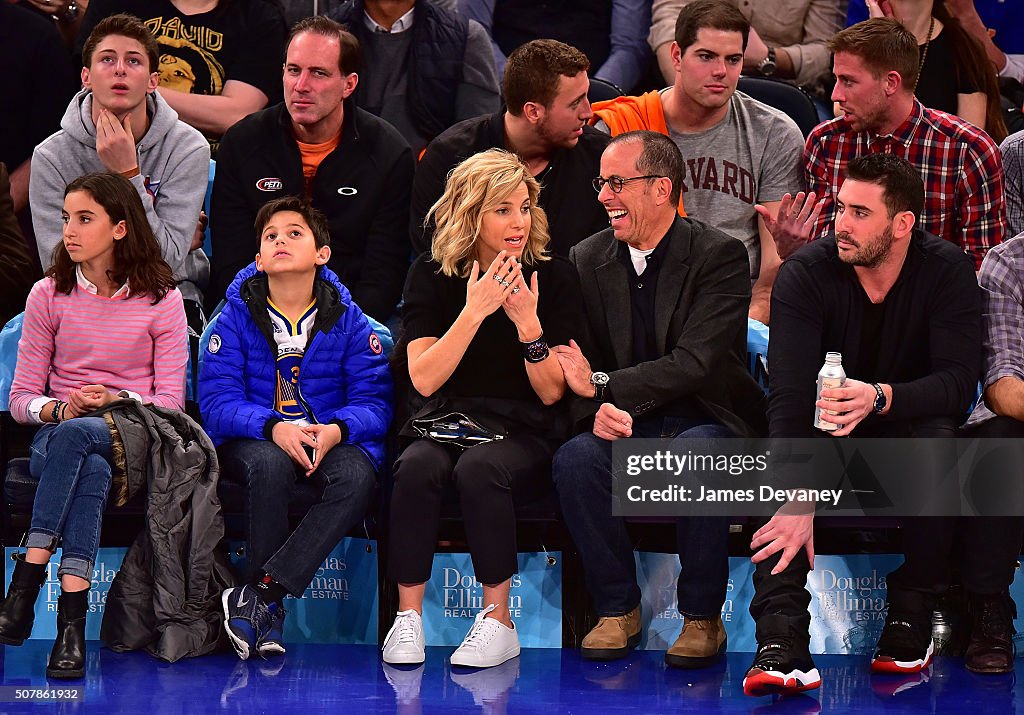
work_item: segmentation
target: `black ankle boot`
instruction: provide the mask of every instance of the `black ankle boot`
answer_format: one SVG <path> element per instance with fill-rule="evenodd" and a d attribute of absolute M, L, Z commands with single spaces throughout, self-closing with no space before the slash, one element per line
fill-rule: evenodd
<path fill-rule="evenodd" d="M 20 646 L 30 636 L 34 620 L 34 606 L 46 575 L 46 564 L 32 564 L 25 561 L 23 554 L 17 554 L 11 582 L 6 598 L 0 608 L 0 642 L 9 645 Z"/>
<path fill-rule="evenodd" d="M 57 637 L 50 655 L 46 673 L 47 677 L 61 679 L 81 678 L 84 674 L 86 647 L 85 628 L 89 589 L 73 592 L 67 592 L 62 589 L 58 602 L 57 627 Z"/>
<path fill-rule="evenodd" d="M 1015 608 L 1008 594 L 1004 593 L 996 595 L 982 595 L 970 594 L 968 602 L 972 618 L 972 628 L 965 656 L 965 667 L 972 672 L 997 674 L 1013 673 L 1015 664 L 1015 654 L 1013 641 Z"/>

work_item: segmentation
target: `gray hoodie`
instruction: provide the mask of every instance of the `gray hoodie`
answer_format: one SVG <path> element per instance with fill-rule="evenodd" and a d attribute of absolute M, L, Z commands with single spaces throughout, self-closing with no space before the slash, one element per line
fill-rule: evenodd
<path fill-rule="evenodd" d="M 139 193 L 164 258 L 170 266 L 185 298 L 202 301 L 201 291 L 209 281 L 209 260 L 201 249 L 189 251 L 208 183 L 210 152 L 208 142 L 199 131 L 179 120 L 175 111 L 155 92 L 147 96 L 147 111 L 150 122 L 149 131 L 136 143 L 140 175 L 130 180 Z M 34 231 L 42 267 L 51 266 L 54 247 L 62 240 L 63 230 L 61 214 L 65 187 L 82 174 L 107 171 L 96 151 L 96 130 L 91 116 L 92 92 L 84 88 L 72 100 L 61 122 L 62 129 L 38 144 L 31 159 L 30 200 Z"/>

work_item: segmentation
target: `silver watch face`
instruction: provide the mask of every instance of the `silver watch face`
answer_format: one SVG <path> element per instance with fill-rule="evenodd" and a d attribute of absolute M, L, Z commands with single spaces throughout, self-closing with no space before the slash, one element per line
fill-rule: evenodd
<path fill-rule="evenodd" d="M 608 384 L 610 378 L 609 378 L 608 374 L 601 372 L 595 372 L 591 374 L 590 382 L 596 386 L 603 386 Z"/>

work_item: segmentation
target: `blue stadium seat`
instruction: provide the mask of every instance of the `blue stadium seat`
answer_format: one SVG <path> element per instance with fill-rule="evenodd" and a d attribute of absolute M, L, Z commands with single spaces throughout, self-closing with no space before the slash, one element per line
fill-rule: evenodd
<path fill-rule="evenodd" d="M 740 76 L 737 89 L 759 101 L 783 112 L 795 121 L 805 139 L 819 121 L 818 110 L 812 97 L 803 89 L 784 81 L 767 77 Z"/>
<path fill-rule="evenodd" d="M 623 90 L 613 83 L 596 77 L 590 77 L 590 85 L 588 93 L 588 99 L 590 103 L 611 100 L 623 96 Z"/>
<path fill-rule="evenodd" d="M 10 320 L 0 331 L 0 411 L 7 411 L 9 407 L 9 395 L 13 381 L 18 352 L 18 345 L 21 336 L 24 313 L 21 313 Z"/>
<path fill-rule="evenodd" d="M 759 321 L 748 317 L 747 336 L 747 352 L 748 368 L 751 374 L 766 393 L 768 389 L 768 373 L 767 356 L 769 333 L 769 327 Z"/>
<path fill-rule="evenodd" d="M 216 161 L 212 158 L 209 163 L 208 182 L 204 203 L 205 210 L 209 218 L 211 213 L 211 199 L 212 191 L 215 175 Z M 204 253 L 208 256 L 212 256 L 211 227 L 210 223 L 208 222 L 205 233 L 203 248 Z"/>

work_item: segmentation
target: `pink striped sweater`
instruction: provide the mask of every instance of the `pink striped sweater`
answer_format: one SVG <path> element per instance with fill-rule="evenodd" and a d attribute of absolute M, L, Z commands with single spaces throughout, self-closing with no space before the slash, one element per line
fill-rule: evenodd
<path fill-rule="evenodd" d="M 152 296 L 131 294 L 128 298 L 109 298 L 88 293 L 76 285 L 70 294 L 57 293 L 53 278 L 45 278 L 34 285 L 27 302 L 15 373 L 10 395 L 10 410 L 16 421 L 23 423 L 33 423 L 28 408 L 33 399 L 44 396 L 66 401 L 69 390 L 89 384 L 99 384 L 116 391 L 127 390 L 138 393 L 144 401 L 181 410 L 184 404 L 185 371 L 188 358 L 186 321 L 181 294 L 177 289 L 170 292 L 156 305 L 151 305 Z"/>

